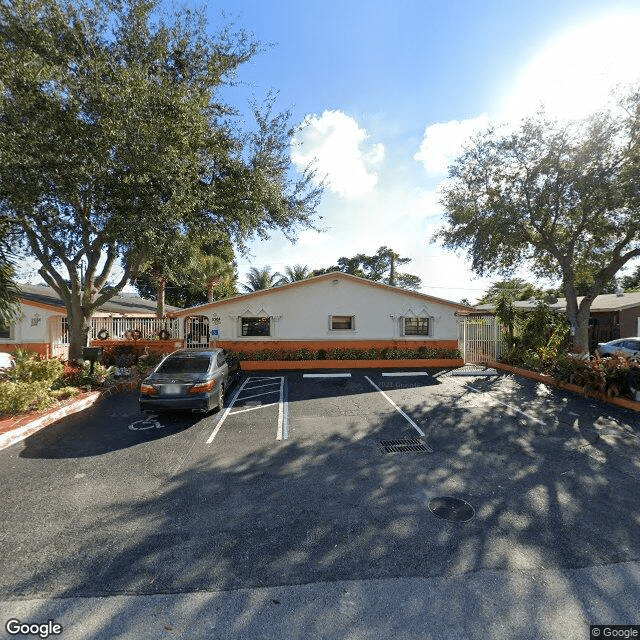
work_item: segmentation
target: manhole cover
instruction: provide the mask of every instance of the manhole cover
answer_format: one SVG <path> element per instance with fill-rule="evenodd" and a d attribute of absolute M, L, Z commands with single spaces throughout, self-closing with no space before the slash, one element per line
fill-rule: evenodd
<path fill-rule="evenodd" d="M 470 520 L 474 516 L 475 512 L 472 506 L 464 500 L 451 497 L 438 497 L 429 501 L 429 510 L 437 517 L 457 522 L 462 522 Z"/>
<path fill-rule="evenodd" d="M 390 440 L 384 440 L 380 441 L 380 445 L 384 452 L 389 453 L 416 452 L 422 451 L 429 452 L 429 448 L 418 438 L 414 438 L 410 439 Z"/>

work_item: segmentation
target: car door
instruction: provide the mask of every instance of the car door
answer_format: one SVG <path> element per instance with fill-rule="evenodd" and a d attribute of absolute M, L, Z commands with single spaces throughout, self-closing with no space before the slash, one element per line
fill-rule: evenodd
<path fill-rule="evenodd" d="M 229 373 L 229 369 L 227 365 L 226 356 L 225 352 L 223 351 L 218 353 L 216 360 L 216 364 L 217 370 L 216 375 L 220 376 L 223 382 L 225 389 L 228 385 Z"/>
<path fill-rule="evenodd" d="M 625 341 L 625 345 L 628 355 L 635 356 L 640 354 L 640 340 L 629 340 Z"/>

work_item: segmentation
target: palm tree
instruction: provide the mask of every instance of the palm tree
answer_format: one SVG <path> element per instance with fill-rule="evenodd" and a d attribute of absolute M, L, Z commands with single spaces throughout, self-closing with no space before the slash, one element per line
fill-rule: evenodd
<path fill-rule="evenodd" d="M 214 255 L 200 255 L 197 259 L 197 267 L 200 277 L 207 289 L 208 301 L 211 304 L 214 300 L 214 289 L 220 282 L 233 276 L 234 271 L 233 266 L 218 256 Z"/>
<path fill-rule="evenodd" d="M 0 260 L 0 326 L 7 326 L 18 317 L 20 310 L 19 296 L 20 292 L 17 286 L 13 280 L 14 273 L 14 269 L 9 261 Z"/>
<path fill-rule="evenodd" d="M 289 266 L 285 267 L 284 274 L 273 274 L 276 275 L 281 275 L 280 280 L 276 284 L 280 285 L 283 284 L 291 283 L 307 279 L 311 276 L 311 270 L 305 265 L 296 264 L 293 267 Z"/>
<path fill-rule="evenodd" d="M 282 274 L 276 273 L 272 274 L 270 265 L 260 269 L 252 267 L 246 275 L 249 284 L 241 285 L 246 292 L 251 292 L 268 289 L 274 286 Z"/>

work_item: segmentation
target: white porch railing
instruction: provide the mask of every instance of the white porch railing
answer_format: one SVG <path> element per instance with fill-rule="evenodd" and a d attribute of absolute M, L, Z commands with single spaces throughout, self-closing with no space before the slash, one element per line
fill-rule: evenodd
<path fill-rule="evenodd" d="M 138 331 L 141 333 L 141 339 L 157 339 L 161 330 L 166 330 L 169 334 L 169 339 L 180 339 L 180 319 L 169 318 L 163 319 L 151 317 L 95 317 L 91 319 L 91 326 L 90 339 L 98 339 L 98 334 L 103 331 L 108 332 L 108 339 L 126 339 L 130 336 L 129 332 Z"/>

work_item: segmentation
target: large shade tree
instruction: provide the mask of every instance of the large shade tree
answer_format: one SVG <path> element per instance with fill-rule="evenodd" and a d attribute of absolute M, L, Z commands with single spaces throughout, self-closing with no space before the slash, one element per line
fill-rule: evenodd
<path fill-rule="evenodd" d="M 278 228 L 291 238 L 300 226 L 311 226 L 321 191 L 309 170 L 294 178 L 288 150 L 292 134 L 288 113 L 273 113 L 273 98 L 253 108 L 257 123 L 253 129 L 240 131 L 234 109 L 222 101 L 220 92 L 260 47 L 250 36 L 224 29 L 212 36 L 201 16 L 186 11 L 170 16 L 160 15 L 158 0 L 16 0 L 0 4 L 0 215 L 21 230 L 22 250 L 41 261 L 40 276 L 60 295 L 66 306 L 70 333 L 70 358 L 80 357 L 94 311 L 119 291 L 173 237 L 198 236 L 213 227 L 224 229 L 240 249 L 254 233 L 263 238 Z M 121 277 L 107 288 L 114 267 L 121 261 L 125 265 Z"/>
<path fill-rule="evenodd" d="M 515 268 L 527 264 L 538 276 L 561 279 L 575 350 L 588 354 L 588 320 L 593 300 L 628 261 L 640 255 L 640 195 L 639 94 L 635 90 L 624 99 L 622 109 L 597 114 L 586 120 L 567 124 L 547 120 L 543 114 L 523 122 L 517 130 L 505 133 L 491 129 L 475 139 L 450 168 L 450 178 L 443 190 L 443 203 L 446 209 L 446 223 L 435 236 L 448 248 L 468 250 L 473 270 L 480 275 L 490 272 L 511 275 Z M 577 284 L 590 283 L 579 304 Z"/>

